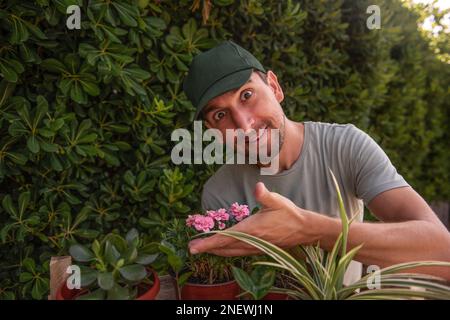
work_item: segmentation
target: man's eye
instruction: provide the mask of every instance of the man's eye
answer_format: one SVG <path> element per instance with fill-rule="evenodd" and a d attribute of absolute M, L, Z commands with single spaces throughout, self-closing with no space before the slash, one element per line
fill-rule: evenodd
<path fill-rule="evenodd" d="M 242 92 L 241 96 L 241 100 L 247 100 L 252 96 L 253 92 L 249 90 L 246 90 Z"/>
<path fill-rule="evenodd" d="M 226 114 L 225 111 L 219 111 L 215 113 L 213 118 L 215 119 L 213 120 L 218 120 L 222 119 L 225 115 Z"/>

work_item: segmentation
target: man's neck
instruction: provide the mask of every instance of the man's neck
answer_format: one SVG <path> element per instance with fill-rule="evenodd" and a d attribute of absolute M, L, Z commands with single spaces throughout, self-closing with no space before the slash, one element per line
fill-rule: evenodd
<path fill-rule="evenodd" d="M 279 162 L 279 172 L 290 169 L 294 163 L 298 160 L 302 151 L 304 139 L 304 124 L 300 122 L 295 122 L 290 120 L 286 118 L 285 127 L 285 132 L 284 141 L 282 147 L 280 151 Z"/>

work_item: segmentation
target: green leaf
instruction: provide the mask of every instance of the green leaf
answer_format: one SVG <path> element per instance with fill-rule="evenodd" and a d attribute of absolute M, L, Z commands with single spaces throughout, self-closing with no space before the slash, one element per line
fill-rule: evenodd
<path fill-rule="evenodd" d="M 130 67 L 125 69 L 127 74 L 128 74 L 134 79 L 136 79 L 140 81 L 150 78 L 151 74 L 148 72 L 140 68 L 134 67 Z"/>
<path fill-rule="evenodd" d="M 39 142 L 36 137 L 37 136 L 31 135 L 27 140 L 27 146 L 30 151 L 34 153 L 38 153 L 40 150 L 40 146 Z"/>
<path fill-rule="evenodd" d="M 139 264 L 131 264 L 133 265 L 128 265 L 124 266 L 119 269 L 120 274 L 126 279 L 133 282 L 137 282 L 142 280 L 146 277 L 147 273 L 144 266 L 143 266 Z"/>
<path fill-rule="evenodd" d="M 92 125 L 92 121 L 89 119 L 84 119 L 80 124 L 78 130 L 79 134 L 83 133 L 89 129 Z"/>
<path fill-rule="evenodd" d="M 259 268 L 257 267 L 252 273 L 251 278 L 257 280 L 254 280 L 256 287 L 258 295 L 257 294 L 257 299 L 260 299 L 264 297 L 272 286 L 274 285 L 276 274 L 275 270 L 274 270 L 270 268 L 269 269 L 265 268 Z"/>
<path fill-rule="evenodd" d="M 89 249 L 85 246 L 78 244 L 76 244 L 71 246 L 69 250 L 70 254 L 74 259 L 75 260 L 81 262 L 87 262 L 91 261 L 95 259 L 95 257 L 91 250 Z"/>
<path fill-rule="evenodd" d="M 47 39 L 46 35 L 36 26 L 32 24 L 27 21 L 24 21 L 25 24 L 28 29 L 33 35 L 42 40 L 45 39 Z"/>
<path fill-rule="evenodd" d="M 37 225 L 38 223 L 39 225 L 40 220 L 40 216 L 36 215 L 34 215 L 30 216 L 28 219 L 24 220 L 26 221 L 28 225 L 33 226 Z"/>
<path fill-rule="evenodd" d="M 120 253 L 117 249 L 110 241 L 106 241 L 105 244 L 105 260 L 112 265 L 115 265 L 118 260 L 120 257 Z"/>
<path fill-rule="evenodd" d="M 19 121 L 15 120 L 17 121 L 13 121 L 11 125 L 9 126 L 8 131 L 9 132 L 11 136 L 15 137 L 16 136 L 20 136 L 24 134 L 28 134 L 29 132 L 29 130 L 25 127 L 21 121 Z"/>
<path fill-rule="evenodd" d="M 87 288 L 97 280 L 97 277 L 98 271 L 82 265 L 81 267 L 80 265 L 81 275 L 80 284 L 82 288 Z"/>
<path fill-rule="evenodd" d="M 9 152 L 5 155 L 9 158 L 15 163 L 19 165 L 25 165 L 28 159 L 26 156 L 20 153 L 14 152 Z"/>
<path fill-rule="evenodd" d="M 52 58 L 42 61 L 41 65 L 39 66 L 45 70 L 46 70 L 59 73 L 67 73 L 66 67 L 59 61 L 53 58 Z"/>
<path fill-rule="evenodd" d="M 46 152 L 52 153 L 53 152 L 57 152 L 59 149 L 57 144 L 49 143 L 42 140 L 39 143 L 41 148 Z"/>
<path fill-rule="evenodd" d="M 34 260 L 30 258 L 25 258 L 22 262 L 23 267 L 27 270 L 32 273 L 35 271 L 36 267 Z"/>
<path fill-rule="evenodd" d="M 80 296 L 75 299 L 79 300 L 104 300 L 106 296 L 106 292 L 100 288 L 99 288 L 96 290 L 91 292 Z"/>
<path fill-rule="evenodd" d="M 82 288 L 85 288 L 89 286 L 97 280 L 97 277 L 98 271 L 87 268 L 85 271 L 85 269 L 81 269 L 81 279 L 80 284 Z"/>
<path fill-rule="evenodd" d="M 71 79 L 66 78 L 64 79 L 63 79 L 59 82 L 58 87 L 61 89 L 62 93 L 66 96 L 69 94 L 70 90 L 72 87 L 74 81 Z"/>
<path fill-rule="evenodd" d="M 124 175 L 124 179 L 127 184 L 131 186 L 134 186 L 135 182 L 135 178 L 133 174 L 130 170 L 127 170 Z"/>
<path fill-rule="evenodd" d="M 9 232 L 14 226 L 13 224 L 7 224 L 1 229 L 0 234 L 0 238 L 3 244 L 4 243 L 7 241 L 7 237 Z"/>
<path fill-rule="evenodd" d="M 49 126 L 51 130 L 56 132 L 57 131 L 64 125 L 64 119 L 60 118 L 53 121 L 49 122 Z"/>
<path fill-rule="evenodd" d="M 138 3 L 139 8 L 146 8 L 148 5 L 150 0 L 139 0 Z"/>
<path fill-rule="evenodd" d="M 90 143 L 96 140 L 97 138 L 97 134 L 95 133 L 92 133 L 84 135 L 80 138 L 79 138 L 77 142 L 81 144 L 86 143 Z"/>
<path fill-rule="evenodd" d="M 135 246 L 131 246 L 127 251 L 125 254 L 124 258 L 127 263 L 134 263 L 138 255 L 138 252 Z"/>
<path fill-rule="evenodd" d="M 22 216 L 25 211 L 25 210 L 28 206 L 30 199 L 30 192 L 23 192 L 25 193 L 21 193 L 19 197 L 19 215 Z"/>
<path fill-rule="evenodd" d="M 142 265 L 148 265 L 152 263 L 156 260 L 159 255 L 159 254 L 155 253 L 157 254 L 141 254 L 136 258 L 135 262 Z"/>
<path fill-rule="evenodd" d="M 57 155 L 56 155 L 52 153 L 50 156 L 50 161 L 52 168 L 56 171 L 62 171 L 63 169 L 62 165 Z"/>
<path fill-rule="evenodd" d="M 136 14 L 137 16 L 137 10 L 134 10 L 130 5 L 122 3 L 116 2 L 115 2 L 110 3 L 114 6 L 121 20 L 127 25 L 132 27 L 136 27 L 138 22 L 134 19 L 133 15 Z"/>
<path fill-rule="evenodd" d="M 93 82 L 80 80 L 82 86 L 84 91 L 88 93 L 88 94 L 92 96 L 96 96 L 100 94 L 100 90 L 98 86 Z"/>
<path fill-rule="evenodd" d="M 114 280 L 112 272 L 105 272 L 101 273 L 98 273 L 98 283 L 99 287 L 106 291 L 112 289 L 115 283 L 114 284 Z"/>
<path fill-rule="evenodd" d="M 128 231 L 125 238 L 129 245 L 130 245 L 134 244 L 136 247 L 138 240 L 139 242 L 139 233 L 136 228 L 132 228 L 132 229 Z"/>
<path fill-rule="evenodd" d="M 86 206 L 82 208 L 78 214 L 74 222 L 74 225 L 78 225 L 86 220 L 89 216 L 91 212 L 91 209 L 88 207 Z"/>
<path fill-rule="evenodd" d="M 194 272 L 187 272 L 185 273 L 184 273 L 178 277 L 178 282 L 177 280 L 178 286 L 182 287 L 188 280 L 192 274 Z"/>
<path fill-rule="evenodd" d="M 107 299 L 110 300 L 129 300 L 132 298 L 129 291 L 125 288 L 117 284 L 115 284 L 112 289 L 107 292 Z"/>
<path fill-rule="evenodd" d="M 24 272 L 20 274 L 19 281 L 22 282 L 27 282 L 33 279 L 33 275 L 30 273 L 28 272 Z"/>
<path fill-rule="evenodd" d="M 11 23 L 12 27 L 10 41 L 13 44 L 18 44 L 27 40 L 29 36 L 29 33 L 25 25 L 20 18 L 14 17 L 12 18 L 11 19 Z"/>
<path fill-rule="evenodd" d="M 42 96 L 40 94 L 37 98 L 37 110 L 33 123 L 34 127 L 37 127 L 42 118 L 48 111 L 48 103 L 46 99 Z"/>
<path fill-rule="evenodd" d="M 18 75 L 13 68 L 5 63 L 2 63 L 1 58 L 0 60 L 0 73 L 2 74 L 6 81 L 10 82 L 15 83 L 18 81 Z"/>
<path fill-rule="evenodd" d="M 15 84 L 9 82 L 4 79 L 0 81 L 0 107 L 2 107 L 12 94 L 16 86 Z M 1 61 L 0 64 L 1 66 Z"/>
<path fill-rule="evenodd" d="M 82 89 L 82 87 L 78 81 L 74 81 L 70 92 L 70 96 L 72 99 L 74 101 L 81 104 L 85 104 L 86 102 L 86 95 Z"/>
<path fill-rule="evenodd" d="M 49 138 L 54 137 L 56 133 L 55 132 L 45 128 L 39 128 L 38 131 L 39 134 L 44 137 Z"/>
<path fill-rule="evenodd" d="M 15 207 L 12 202 L 11 197 L 8 193 L 3 199 L 2 201 L 2 205 L 5 210 L 12 216 L 13 216 L 17 217 L 18 215 Z"/>
<path fill-rule="evenodd" d="M 99 232 L 98 230 L 88 229 L 79 229 L 75 231 L 75 234 L 83 238 L 89 239 L 93 239 L 99 236 Z"/>
<path fill-rule="evenodd" d="M 232 270 L 234 279 L 238 282 L 239 286 L 244 290 L 250 293 L 255 298 L 253 299 L 258 299 L 258 298 L 255 294 L 255 285 L 253 282 L 252 278 L 243 270 L 239 268 L 232 266 Z"/>
<path fill-rule="evenodd" d="M 34 283 L 32 290 L 32 297 L 35 299 L 40 300 L 47 294 L 48 294 L 49 289 L 48 282 L 41 278 L 37 278 L 35 282 Z"/>
<path fill-rule="evenodd" d="M 95 256 L 100 256 L 101 254 L 101 247 L 99 242 L 96 238 L 92 244 L 91 248 Z"/>

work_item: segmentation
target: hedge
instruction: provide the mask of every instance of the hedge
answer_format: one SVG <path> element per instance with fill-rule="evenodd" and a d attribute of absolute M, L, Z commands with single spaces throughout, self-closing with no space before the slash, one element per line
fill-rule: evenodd
<path fill-rule="evenodd" d="M 112 231 L 123 232 L 135 226 L 145 233 L 148 241 L 158 240 L 160 226 L 170 219 L 199 209 L 199 196 L 204 182 L 216 169 L 207 165 L 175 166 L 170 161 L 171 142 L 170 135 L 174 128 L 191 127 L 194 110 L 181 89 L 181 83 L 193 56 L 226 39 L 232 39 L 254 53 L 265 66 L 275 71 L 285 91 L 284 111 L 291 119 L 347 123 L 353 123 L 373 136 L 384 148 L 401 174 L 428 200 L 450 199 L 449 178 L 449 65 L 440 61 L 417 27 L 418 13 L 402 5 L 400 1 L 355 1 L 195 0 L 191 1 L 123 0 L 106 1 L 94 0 L 8 0 L 0 2 L 0 203 L 0 298 L 45 299 L 48 293 L 50 256 L 67 254 L 68 245 L 75 242 L 84 243 Z M 380 5 L 382 15 L 381 30 L 368 30 L 366 8 L 372 4 Z M 68 30 L 66 8 L 73 3 L 81 7 L 81 30 Z"/>

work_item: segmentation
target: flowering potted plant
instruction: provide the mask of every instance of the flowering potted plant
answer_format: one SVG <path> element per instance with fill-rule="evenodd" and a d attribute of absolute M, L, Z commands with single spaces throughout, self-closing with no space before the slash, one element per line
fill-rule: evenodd
<path fill-rule="evenodd" d="M 214 232 L 235 238 L 253 246 L 272 258 L 272 261 L 260 261 L 253 264 L 268 266 L 287 272 L 290 276 L 290 288 L 277 288 L 277 292 L 288 294 L 292 299 L 321 300 L 334 300 L 349 299 L 356 300 L 379 299 L 450 299 L 450 288 L 443 279 L 430 275 L 400 272 L 412 268 L 432 266 L 450 267 L 450 262 L 432 261 L 423 261 L 402 263 L 384 268 L 377 272 L 380 286 L 373 289 L 368 288 L 373 274 L 368 274 L 349 286 L 344 285 L 344 275 L 350 263 L 362 245 L 347 251 L 347 242 L 350 225 L 352 221 L 348 219 L 337 182 L 333 174 L 330 170 L 336 188 L 340 211 L 340 217 L 342 221 L 342 231 L 337 239 L 331 252 L 326 253 L 318 246 L 300 246 L 296 248 L 302 251 L 305 259 L 299 259 L 292 254 L 262 239 L 241 232 L 226 230 Z M 239 281 L 245 283 L 248 279 Z"/>
<path fill-rule="evenodd" d="M 215 230 L 223 230 L 246 218 L 251 214 L 247 205 L 235 203 L 228 209 L 209 210 L 204 214 L 189 215 L 186 220 L 175 219 L 170 222 L 163 234 L 160 246 L 160 250 L 167 255 L 167 261 L 170 266 L 176 285 L 179 299 L 196 299 L 200 300 L 229 299 L 235 299 L 239 295 L 240 289 L 233 277 L 232 267 L 237 266 L 245 269 L 247 258 L 235 257 L 223 257 L 207 254 L 191 255 L 188 250 L 188 243 L 193 237 L 208 233 Z"/>
<path fill-rule="evenodd" d="M 81 272 L 81 289 L 69 289 L 65 281 L 57 291 L 57 300 L 71 300 L 75 299 L 90 300 L 100 300 L 104 299 L 113 300 L 154 300 L 160 289 L 160 282 L 157 273 L 148 267 L 157 257 L 159 253 L 154 254 L 154 246 L 144 244 L 136 229 L 132 229 L 126 235 L 125 239 L 119 235 L 111 233 L 105 236 L 101 242 L 95 240 L 92 244 L 90 249 L 83 245 L 75 244 L 70 247 L 69 251 L 74 261 L 78 262 Z"/>

